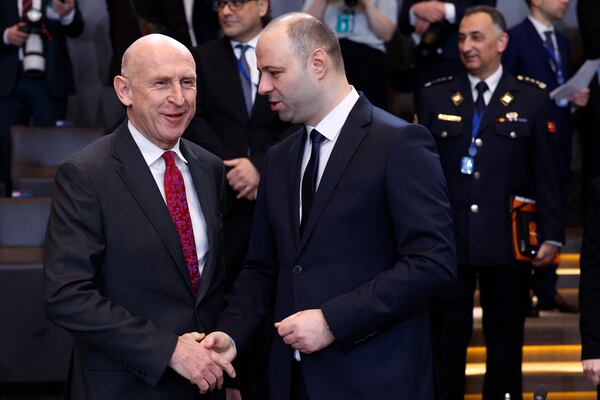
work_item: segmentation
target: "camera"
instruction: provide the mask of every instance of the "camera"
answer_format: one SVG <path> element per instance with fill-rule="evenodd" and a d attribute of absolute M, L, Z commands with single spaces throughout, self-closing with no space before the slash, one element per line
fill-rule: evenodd
<path fill-rule="evenodd" d="M 358 5 L 359 1 L 360 0 L 344 0 L 345 5 L 349 8 L 354 8 Z"/>
<path fill-rule="evenodd" d="M 44 29 L 43 25 L 44 21 L 44 15 L 40 9 L 31 8 L 26 14 L 24 19 L 25 25 L 20 30 L 29 34 L 26 42 L 24 48 L 23 69 L 26 74 L 31 77 L 38 77 L 43 75 L 45 71 L 45 61 L 42 35 L 44 35 Z"/>

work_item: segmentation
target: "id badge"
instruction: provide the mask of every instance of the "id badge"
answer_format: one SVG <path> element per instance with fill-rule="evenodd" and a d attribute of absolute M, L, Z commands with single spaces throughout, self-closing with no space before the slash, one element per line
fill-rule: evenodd
<path fill-rule="evenodd" d="M 474 165 L 475 163 L 474 158 L 466 156 L 461 159 L 461 163 L 460 172 L 463 174 L 469 175 L 473 174 L 474 170 Z"/>
<path fill-rule="evenodd" d="M 348 11 L 346 10 L 338 14 L 336 29 L 337 33 L 348 33 L 353 31 L 353 21 L 354 15 L 353 11 Z"/>

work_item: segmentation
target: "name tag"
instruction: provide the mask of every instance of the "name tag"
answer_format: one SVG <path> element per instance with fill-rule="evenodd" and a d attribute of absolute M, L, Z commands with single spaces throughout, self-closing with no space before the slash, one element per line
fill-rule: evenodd
<path fill-rule="evenodd" d="M 438 114 L 438 119 L 440 120 L 452 122 L 460 122 L 462 121 L 462 117 L 457 115 L 443 114 Z"/>

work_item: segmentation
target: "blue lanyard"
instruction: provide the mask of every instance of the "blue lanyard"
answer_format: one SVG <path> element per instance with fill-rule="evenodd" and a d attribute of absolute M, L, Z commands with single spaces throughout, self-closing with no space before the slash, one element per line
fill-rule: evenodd
<path fill-rule="evenodd" d="M 544 47 L 549 55 L 550 59 L 551 66 L 554 71 L 557 82 L 561 86 L 565 81 L 562 68 L 562 64 L 557 55 L 555 51 L 553 41 L 549 41 L 545 40 L 544 43 Z"/>
<path fill-rule="evenodd" d="M 482 118 L 485 111 L 484 109 L 480 114 L 477 110 L 474 112 L 472 121 L 471 140 L 468 151 L 469 157 L 474 157 L 477 153 L 477 148 L 475 144 L 475 140 L 478 134 Z"/>

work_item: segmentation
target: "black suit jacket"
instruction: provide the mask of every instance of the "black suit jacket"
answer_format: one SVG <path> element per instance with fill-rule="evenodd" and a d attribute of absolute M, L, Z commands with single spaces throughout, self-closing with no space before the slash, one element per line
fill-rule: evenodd
<path fill-rule="evenodd" d="M 561 209 L 556 165 L 557 161 L 556 148 L 547 124 L 550 107 L 547 92 L 529 83 L 520 82 L 508 73 L 504 72 L 485 110 L 478 135 L 480 146 L 475 157 L 475 174 L 465 175 L 460 172 L 462 158 L 467 155 L 471 137 L 471 129 L 474 107 L 470 85 L 466 74 L 462 74 L 453 80 L 433 85 L 422 90 L 421 103 L 417 106 L 419 122 L 430 129 L 436 141 L 448 187 L 453 213 L 455 234 L 459 264 L 482 265 L 509 265 L 514 261 L 511 238 L 510 196 L 516 195 L 534 198 L 538 201 L 539 228 L 542 240 L 564 241 L 564 213 Z M 516 120 L 509 119 L 516 112 Z"/>
<path fill-rule="evenodd" d="M 420 43 L 417 47 L 416 65 L 419 73 L 419 84 L 433 79 L 454 74 L 464 69 L 460 61 L 458 50 L 458 26 L 467 8 L 478 5 L 485 5 L 496 6 L 496 0 L 446 0 L 446 2 L 454 4 L 456 11 L 456 18 L 454 24 L 450 24 L 445 20 L 435 25 L 432 29 L 439 30 L 438 38 L 431 47 Z M 412 6 L 417 3 L 426 0 L 405 0 L 402 4 L 399 21 L 399 26 L 403 34 L 410 35 L 414 32 L 414 28 L 410 23 L 409 11 Z"/>
<path fill-rule="evenodd" d="M 210 332 L 222 305 L 223 279 L 220 206 L 224 184 L 224 172 L 220 160 L 186 140 L 181 140 L 181 150 L 187 160 L 207 225 L 209 248 L 198 294 L 193 296 L 187 268 L 175 226 L 153 177 L 127 127 L 124 123 L 116 131 L 75 154 L 60 166 L 56 174 L 56 184 L 46 238 L 44 256 L 46 311 L 50 319 L 73 334 L 75 342 L 71 379 L 71 397 L 75 399 L 194 399 L 199 389 L 167 367 L 179 335 L 191 331 Z"/>
<path fill-rule="evenodd" d="M 45 79 L 51 94 L 56 97 L 65 97 L 75 92 L 75 88 L 70 58 L 66 42 L 66 37 L 77 37 L 83 32 L 84 23 L 76 2 L 75 16 L 71 24 L 63 26 L 59 21 L 47 20 L 47 28 L 52 40 L 43 39 L 46 68 Z M 19 69 L 18 47 L 4 44 L 4 40 L 0 40 L 0 80 L 0 98 L 11 94 L 17 81 Z M 16 24 L 20 19 L 16 0 L 0 1 L 0 34 L 3 34 L 6 29 Z M 48 0 L 43 0 L 43 10 L 45 11 Z"/>
<path fill-rule="evenodd" d="M 260 185 L 248 257 L 231 295 L 229 306 L 219 320 L 218 327 L 231 335 L 242 349 L 275 294 L 275 321 L 280 320 L 300 310 L 320 307 L 336 340 L 329 347 L 311 355 L 303 355 L 301 364 L 309 396 L 315 399 L 433 399 L 432 361 L 427 303 L 455 279 L 456 270 L 451 221 L 445 183 L 432 138 L 423 127 L 408 124 L 373 106 L 362 96 L 353 108 L 340 133 L 321 179 L 303 237 L 299 232 L 299 186 L 301 161 L 306 135 L 303 129 L 273 147 L 267 154 Z M 270 399 L 289 398 L 292 349 L 278 336 L 272 346 L 269 368 Z"/>
<path fill-rule="evenodd" d="M 598 307 L 600 300 L 600 177 L 590 181 L 586 206 L 583 240 L 581 251 L 581 274 L 579 291 L 580 317 L 580 327 L 582 343 L 582 359 L 600 359 L 600 311 Z"/>

